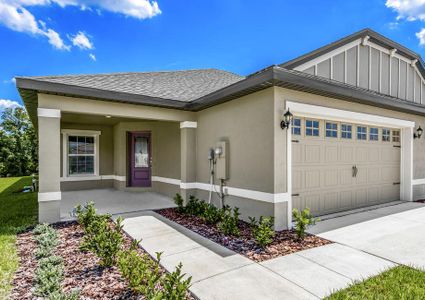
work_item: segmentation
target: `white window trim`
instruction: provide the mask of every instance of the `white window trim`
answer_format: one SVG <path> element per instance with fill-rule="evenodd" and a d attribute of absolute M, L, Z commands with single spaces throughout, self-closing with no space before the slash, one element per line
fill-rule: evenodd
<path fill-rule="evenodd" d="M 63 138 L 63 149 L 62 172 L 62 179 L 66 181 L 66 179 L 75 178 L 81 178 L 85 180 L 90 177 L 99 178 L 99 136 L 101 135 L 101 131 L 83 130 L 63 129 L 61 131 Z M 87 136 L 94 137 L 95 142 L 94 149 L 94 174 L 83 174 L 69 175 L 68 170 L 69 166 L 68 159 L 68 136 Z"/>

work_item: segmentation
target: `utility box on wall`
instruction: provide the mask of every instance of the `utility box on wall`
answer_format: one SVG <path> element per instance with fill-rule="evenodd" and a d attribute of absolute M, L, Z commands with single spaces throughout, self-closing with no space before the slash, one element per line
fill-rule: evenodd
<path fill-rule="evenodd" d="M 216 144 L 216 159 L 217 157 L 216 164 L 216 178 L 219 179 L 226 180 L 229 178 L 228 173 L 228 154 L 229 156 L 228 149 L 228 142 L 224 141 L 221 141 Z"/>

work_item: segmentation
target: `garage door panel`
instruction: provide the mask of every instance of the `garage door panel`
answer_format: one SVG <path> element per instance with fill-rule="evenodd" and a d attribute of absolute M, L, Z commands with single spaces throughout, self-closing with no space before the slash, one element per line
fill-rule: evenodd
<path fill-rule="evenodd" d="M 292 182 L 292 188 L 294 193 L 296 193 L 300 191 L 301 190 L 303 186 L 302 181 L 302 171 L 300 170 L 295 170 L 293 171 Z"/>
<path fill-rule="evenodd" d="M 333 169 L 329 170 L 325 170 L 323 180 L 324 178 L 324 186 L 329 187 L 337 187 L 339 183 L 338 182 L 338 169 Z"/>
<path fill-rule="evenodd" d="M 340 161 L 344 163 L 351 163 L 356 160 L 355 159 L 354 155 L 355 151 L 354 146 L 340 146 Z"/>
<path fill-rule="evenodd" d="M 381 177 L 383 182 L 390 182 L 392 183 L 399 182 L 400 178 L 400 172 L 399 167 L 394 166 L 390 166 L 388 167 L 383 167 L 382 169 L 382 173 Z"/>
<path fill-rule="evenodd" d="M 395 201 L 399 200 L 400 194 L 399 185 L 391 185 L 387 184 L 380 187 L 381 191 L 381 202 L 384 202 Z"/>
<path fill-rule="evenodd" d="M 368 168 L 365 166 L 358 166 L 358 170 L 357 174 L 355 178 L 356 184 L 360 185 L 365 184 L 367 183 L 368 177 Z"/>
<path fill-rule="evenodd" d="M 356 162 L 360 163 L 363 162 L 368 162 L 368 149 L 369 148 L 360 146 L 356 148 Z"/>
<path fill-rule="evenodd" d="M 374 162 L 378 162 L 380 159 L 379 150 L 381 149 L 374 147 L 368 149 L 368 161 L 374 163 Z"/>
<path fill-rule="evenodd" d="M 367 193 L 367 202 L 371 203 L 378 203 L 380 200 L 380 191 L 379 187 L 369 187 Z"/>
<path fill-rule="evenodd" d="M 361 189 L 357 189 L 355 193 L 356 198 L 355 202 L 356 206 L 360 206 L 358 207 L 365 206 L 367 203 L 367 189 L 365 188 Z"/>
<path fill-rule="evenodd" d="M 355 206 L 355 204 L 353 192 L 352 190 L 348 190 L 344 191 L 341 191 L 340 194 L 340 208 L 343 209 L 349 209 Z"/>
<path fill-rule="evenodd" d="M 305 207 L 309 208 L 312 214 L 317 215 L 320 211 L 320 195 L 316 193 L 315 194 L 307 195 L 303 197 L 305 202 Z"/>
<path fill-rule="evenodd" d="M 368 170 L 368 182 L 371 183 L 376 183 L 381 181 L 381 174 L 380 176 L 381 169 L 379 166 L 375 166 L 373 167 L 369 167 Z"/>
<path fill-rule="evenodd" d="M 320 174 L 320 170 L 306 170 L 304 174 L 305 174 L 305 188 L 308 189 L 319 188 L 321 187 L 320 182 L 320 178 L 321 178 Z"/>
<path fill-rule="evenodd" d="M 338 148 L 335 144 L 334 146 L 326 146 L 325 149 L 325 161 L 328 163 L 336 163 L 339 161 L 338 156 Z"/>
<path fill-rule="evenodd" d="M 293 165 L 301 164 L 303 160 L 302 157 L 302 151 L 303 145 L 297 143 L 293 143 L 292 146 L 292 161 Z"/>
<path fill-rule="evenodd" d="M 305 151 L 305 162 L 308 163 L 320 163 L 321 161 L 321 149 L 320 145 L 306 145 L 305 148 L 304 153 Z"/>
<path fill-rule="evenodd" d="M 354 181 L 353 178 L 352 174 L 352 170 L 351 167 L 349 168 L 340 169 L 340 184 L 343 185 L 352 185 Z"/>
<path fill-rule="evenodd" d="M 339 192 L 335 191 L 336 192 L 327 192 L 323 194 L 323 198 L 322 203 L 323 206 L 321 210 L 323 212 L 331 212 L 336 210 L 339 209 L 340 205 L 339 200 Z"/>

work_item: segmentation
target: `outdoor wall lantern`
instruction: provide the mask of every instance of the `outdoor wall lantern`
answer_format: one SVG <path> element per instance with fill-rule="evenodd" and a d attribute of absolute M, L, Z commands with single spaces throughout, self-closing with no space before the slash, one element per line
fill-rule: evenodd
<path fill-rule="evenodd" d="M 423 133 L 423 129 L 419 126 L 416 130 L 416 131 L 413 136 L 415 138 L 413 139 L 419 138 L 421 137 Z"/>
<path fill-rule="evenodd" d="M 280 124 L 282 130 L 289 127 L 291 124 L 293 119 L 293 115 L 290 111 L 289 109 L 288 109 L 283 116 L 283 119 Z"/>

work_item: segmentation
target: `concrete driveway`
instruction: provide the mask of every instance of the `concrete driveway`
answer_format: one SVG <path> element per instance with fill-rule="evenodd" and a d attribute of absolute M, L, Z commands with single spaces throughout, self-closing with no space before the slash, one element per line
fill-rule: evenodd
<path fill-rule="evenodd" d="M 425 204 L 413 203 L 409 202 L 356 213 L 330 219 L 320 222 L 315 226 L 310 229 L 310 232 L 330 240 L 384 259 L 394 263 L 408 265 L 425 270 Z"/>

